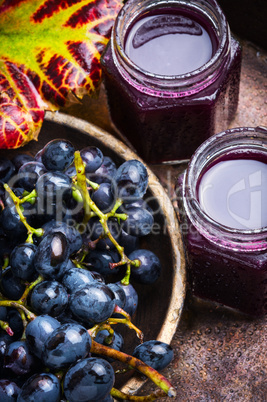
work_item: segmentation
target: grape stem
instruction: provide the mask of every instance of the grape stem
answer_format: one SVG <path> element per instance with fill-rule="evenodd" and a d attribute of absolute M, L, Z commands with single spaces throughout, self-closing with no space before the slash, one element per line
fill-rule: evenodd
<path fill-rule="evenodd" d="M 90 218 L 93 210 L 93 212 L 97 215 L 102 226 L 104 231 L 104 237 L 108 238 L 116 248 L 121 258 L 119 265 L 127 264 L 126 276 L 122 279 L 122 283 L 125 285 L 129 284 L 130 275 L 131 271 L 131 265 L 138 266 L 140 265 L 140 261 L 136 260 L 132 261 L 125 255 L 124 251 L 124 247 L 120 246 L 116 239 L 112 235 L 109 229 L 108 224 L 108 220 L 110 217 L 117 216 L 118 219 L 127 220 L 127 214 L 116 214 L 117 209 L 122 205 L 123 201 L 120 199 L 118 199 L 110 213 L 104 214 L 96 205 L 92 200 L 89 194 L 87 187 L 87 181 L 85 173 L 85 166 L 81 157 L 79 151 L 75 151 L 74 157 L 74 161 L 77 174 L 77 186 L 81 192 L 82 198 L 83 198 L 85 215 L 82 223 L 87 224 Z"/>
<path fill-rule="evenodd" d="M 88 179 L 86 179 L 86 181 L 91 188 L 95 191 L 95 190 L 99 189 L 99 184 L 96 183 L 91 181 Z"/>
<path fill-rule="evenodd" d="M 3 259 L 3 263 L 2 270 L 4 271 L 9 265 L 9 257 L 5 255 Z"/>
<path fill-rule="evenodd" d="M 122 352 L 97 343 L 92 339 L 91 353 L 103 355 L 114 359 L 126 364 L 132 368 L 133 368 L 145 375 L 154 382 L 157 386 L 163 390 L 166 395 L 170 397 L 176 397 L 176 392 L 174 388 L 170 382 L 161 374 L 151 367 L 146 364 L 140 360 L 134 357 Z"/>
<path fill-rule="evenodd" d="M 107 330 L 109 333 L 105 339 L 105 344 L 107 345 L 111 344 L 113 339 L 114 333 L 114 331 L 110 325 L 106 323 L 99 323 L 101 324 L 97 324 L 93 327 L 88 330 L 88 332 L 91 336 L 91 337 L 95 338 L 98 332 L 103 330 Z"/>
<path fill-rule="evenodd" d="M 18 299 L 18 303 L 24 304 L 25 303 L 28 296 L 28 295 L 33 288 L 39 283 L 43 281 L 43 278 L 40 274 L 37 279 L 34 281 L 26 285 L 26 288 L 23 294 L 19 300 Z"/>
<path fill-rule="evenodd" d="M 0 327 L 5 331 L 6 331 L 9 336 L 13 336 L 14 334 L 11 328 L 10 327 L 8 322 L 0 320 Z"/>
<path fill-rule="evenodd" d="M 22 310 L 25 314 L 28 320 L 31 321 L 36 318 L 36 315 L 34 314 L 23 305 L 19 303 L 21 302 L 9 300 L 0 300 L 0 306 L 11 307 L 15 308 L 19 310 Z"/>
<path fill-rule="evenodd" d="M 74 156 L 74 160 L 77 176 L 77 187 L 80 189 L 82 198 L 83 199 L 84 213 L 83 224 L 85 224 L 86 225 L 91 217 L 91 199 L 87 188 L 87 184 L 85 170 L 85 165 L 80 155 L 80 151 L 75 151 Z"/>
<path fill-rule="evenodd" d="M 6 183 L 4 185 L 5 190 L 9 193 L 9 194 L 11 198 L 14 203 L 16 210 L 19 216 L 21 221 L 27 229 L 28 237 L 26 241 L 26 242 L 31 243 L 33 242 L 32 237 L 34 233 L 37 237 L 43 236 L 44 230 L 41 228 L 36 229 L 29 225 L 26 219 L 23 214 L 22 210 L 20 206 L 29 196 L 29 195 L 21 199 L 14 194 L 14 193 Z M 30 193 L 30 194 L 32 198 L 32 193 Z"/>

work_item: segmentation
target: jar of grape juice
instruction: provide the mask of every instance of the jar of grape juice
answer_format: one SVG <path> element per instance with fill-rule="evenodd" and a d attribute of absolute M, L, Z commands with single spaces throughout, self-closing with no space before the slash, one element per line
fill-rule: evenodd
<path fill-rule="evenodd" d="M 258 127 L 256 128 L 242 128 L 230 129 L 215 135 L 206 140 L 194 153 L 184 174 L 179 177 L 176 188 L 179 213 L 188 262 L 188 275 L 192 293 L 198 297 L 212 300 L 251 315 L 264 315 L 267 310 L 267 128 Z"/>
<path fill-rule="evenodd" d="M 114 25 L 110 42 L 102 56 L 101 60 L 111 119 L 119 131 L 133 146 L 142 158 L 150 163 L 188 159 L 199 145 L 213 134 L 227 128 L 237 109 L 239 89 L 241 58 L 241 49 L 239 43 L 232 37 L 225 16 L 215 0 L 146 0 L 140 1 L 128 0 L 118 15 Z"/>

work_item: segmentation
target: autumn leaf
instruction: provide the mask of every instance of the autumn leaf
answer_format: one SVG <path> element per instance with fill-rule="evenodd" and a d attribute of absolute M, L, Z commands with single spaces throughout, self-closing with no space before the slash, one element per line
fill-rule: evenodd
<path fill-rule="evenodd" d="M 93 94 L 99 85 L 101 78 L 100 56 L 109 39 L 114 20 L 122 5 L 123 0 L 0 0 L 0 148 L 16 148 L 24 145 L 29 141 L 37 138 L 44 118 L 45 110 L 56 110 L 73 102 L 87 94 Z"/>

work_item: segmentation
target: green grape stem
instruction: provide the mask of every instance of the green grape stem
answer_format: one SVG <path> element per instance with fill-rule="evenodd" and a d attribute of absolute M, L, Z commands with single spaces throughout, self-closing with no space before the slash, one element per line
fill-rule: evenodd
<path fill-rule="evenodd" d="M 9 256 L 5 255 L 4 258 L 2 269 L 3 270 L 5 270 L 9 265 Z"/>
<path fill-rule="evenodd" d="M 87 184 L 88 180 L 86 178 L 85 171 L 85 167 L 79 151 L 76 151 L 74 155 L 74 161 L 77 174 L 77 187 L 79 188 L 84 204 L 84 208 L 85 214 L 83 222 L 85 224 L 87 224 L 92 215 L 92 212 L 99 217 L 99 220 L 103 228 L 104 234 L 98 239 L 105 237 L 109 238 L 109 239 L 116 248 L 121 258 L 119 265 L 127 264 L 127 268 L 125 277 L 121 280 L 124 285 L 129 285 L 130 274 L 132 265 L 136 266 L 141 263 L 137 260 L 132 261 L 126 256 L 124 252 L 124 248 L 120 245 L 112 235 L 109 229 L 108 224 L 108 219 L 115 216 L 119 219 L 126 220 L 127 218 L 127 214 L 116 214 L 117 209 L 122 205 L 123 201 L 120 199 L 117 200 L 113 208 L 109 213 L 105 214 L 100 210 L 92 200 L 90 196 L 87 188 Z M 90 182 L 90 186 L 95 183 Z"/>
<path fill-rule="evenodd" d="M 77 176 L 77 187 L 79 188 L 83 200 L 84 212 L 83 224 L 87 224 L 89 220 L 91 217 L 91 202 L 92 202 L 87 188 L 87 184 L 85 170 L 85 166 L 79 151 L 75 151 L 74 156 L 74 162 L 76 170 Z"/>
<path fill-rule="evenodd" d="M 137 336 L 141 341 L 142 342 L 144 337 L 143 332 L 134 325 L 131 321 L 126 318 L 118 319 L 120 318 L 109 318 L 107 321 L 108 323 L 113 325 L 118 324 L 123 324 L 127 326 L 131 329 L 135 331 L 137 335 Z"/>
<path fill-rule="evenodd" d="M 99 187 L 100 185 L 96 183 L 91 181 L 88 179 L 86 179 L 87 184 L 95 191 L 95 190 L 99 189 Z"/>
<path fill-rule="evenodd" d="M 19 300 L 18 299 L 18 303 L 24 304 L 25 303 L 28 296 L 31 290 L 38 284 L 43 281 L 43 278 L 40 274 L 36 280 L 26 285 L 26 288 L 23 294 Z"/>
<path fill-rule="evenodd" d="M 35 189 L 33 191 L 24 196 L 24 197 L 20 199 L 20 203 L 28 202 L 33 203 L 37 197 L 37 193 Z"/>
<path fill-rule="evenodd" d="M 106 323 L 99 323 L 101 324 L 97 324 L 89 330 L 88 329 L 88 333 L 92 336 L 91 337 L 95 338 L 98 332 L 103 330 L 107 330 L 109 333 L 105 339 L 105 344 L 107 345 L 111 344 L 113 339 L 114 333 L 114 331 L 110 325 Z"/>
<path fill-rule="evenodd" d="M 22 310 L 25 314 L 25 315 L 29 321 L 31 321 L 36 318 L 36 315 L 34 314 L 23 305 L 19 303 L 21 302 L 9 300 L 0 300 L 0 306 L 11 307 L 16 308 L 14 309 Z"/>
<path fill-rule="evenodd" d="M 159 388 L 163 390 L 166 395 L 170 397 L 176 397 L 176 392 L 174 388 L 170 382 L 161 374 L 154 369 L 135 357 L 126 354 L 122 352 L 97 343 L 92 339 L 91 353 L 103 355 L 114 359 L 126 364 L 132 368 L 136 369 L 154 382 Z"/>
<path fill-rule="evenodd" d="M 132 323 L 130 315 L 125 311 L 117 305 L 116 304 L 114 311 L 114 313 L 122 314 L 121 315 L 126 318 L 119 319 L 121 318 L 109 318 L 107 321 L 108 324 L 117 324 L 121 323 L 127 326 L 135 331 L 138 337 L 141 341 L 142 343 L 144 336 L 143 332 Z"/>
<path fill-rule="evenodd" d="M 26 219 L 23 214 L 20 204 L 22 204 L 31 194 L 31 198 L 33 197 L 32 194 L 33 192 L 21 199 L 14 194 L 14 193 L 9 186 L 5 182 L 4 187 L 5 189 L 9 194 L 11 198 L 14 203 L 16 210 L 19 216 L 21 221 L 27 229 L 28 237 L 26 241 L 27 242 L 31 243 L 33 242 L 32 237 L 34 233 L 37 237 L 38 237 L 42 236 L 44 232 L 42 228 L 36 229 L 29 225 Z"/>

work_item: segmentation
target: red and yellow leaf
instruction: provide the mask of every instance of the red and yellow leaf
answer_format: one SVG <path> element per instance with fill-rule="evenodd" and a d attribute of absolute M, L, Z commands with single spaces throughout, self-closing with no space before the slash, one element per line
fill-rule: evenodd
<path fill-rule="evenodd" d="M 0 148 L 16 148 L 24 145 L 32 139 L 37 139 L 44 117 L 45 110 L 56 110 L 63 106 L 73 102 L 85 94 L 91 94 L 98 88 L 101 78 L 100 56 L 109 39 L 114 21 L 122 5 L 123 0 L 0 0 L 0 132 Z"/>

